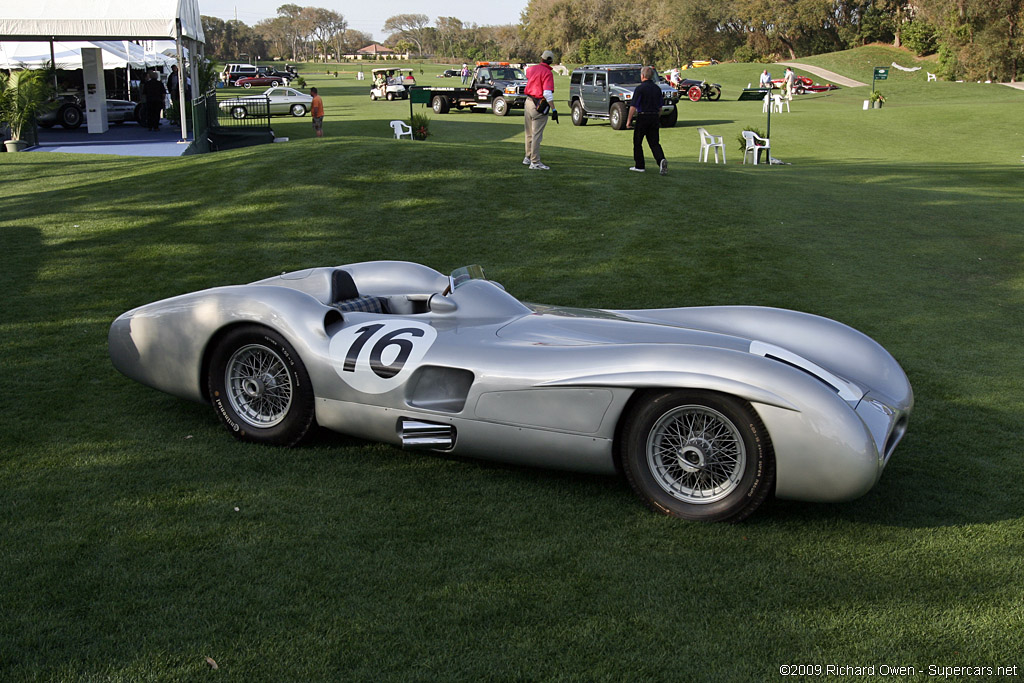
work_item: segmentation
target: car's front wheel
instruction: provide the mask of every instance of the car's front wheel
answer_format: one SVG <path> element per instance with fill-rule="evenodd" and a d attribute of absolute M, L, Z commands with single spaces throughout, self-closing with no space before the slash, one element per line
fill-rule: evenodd
<path fill-rule="evenodd" d="M 247 115 L 247 109 L 243 106 L 236 106 L 231 108 L 231 114 L 233 118 L 239 120 L 244 119 Z"/>
<path fill-rule="evenodd" d="M 710 86 L 708 90 L 707 97 L 709 101 L 718 101 L 721 97 L 721 88 L 717 86 Z"/>
<path fill-rule="evenodd" d="M 677 124 L 678 118 L 678 107 L 674 107 L 668 114 L 663 115 L 660 119 L 660 125 L 664 128 L 672 128 Z"/>
<path fill-rule="evenodd" d="M 762 504 L 775 486 L 775 462 L 770 440 L 763 423 L 747 402 L 718 393 L 680 389 L 651 395 L 631 412 L 625 421 L 620 448 L 622 466 L 632 487 L 651 508 L 665 514 L 691 520 L 738 522 L 750 515 Z"/>
<path fill-rule="evenodd" d="M 248 82 L 247 82 L 243 84 L 243 85 L 244 88 L 248 89 L 252 87 L 252 84 Z"/>
<path fill-rule="evenodd" d="M 509 110 L 508 102 L 503 96 L 497 96 L 492 103 L 492 111 L 496 116 L 503 117 L 507 115 Z"/>
<path fill-rule="evenodd" d="M 395 100 L 395 94 L 392 92 L 387 92 L 386 95 L 386 100 L 391 101 Z"/>
<path fill-rule="evenodd" d="M 295 117 L 301 117 L 305 115 L 306 109 L 304 105 L 298 104 L 294 104 L 291 108 L 291 114 Z"/>
<path fill-rule="evenodd" d="M 615 130 L 621 130 L 626 127 L 627 115 L 627 109 L 625 104 L 621 102 L 616 102 L 611 106 L 610 113 L 610 121 L 611 127 Z"/>
<path fill-rule="evenodd" d="M 57 117 L 61 126 L 66 129 L 76 129 L 80 127 L 83 121 L 83 111 L 73 104 L 65 104 L 59 109 Z"/>
<path fill-rule="evenodd" d="M 308 373 L 293 347 L 277 332 L 260 326 L 246 325 L 230 330 L 217 344 L 210 359 L 207 381 L 210 400 L 219 419 L 238 439 L 272 445 L 294 446 L 308 433 L 314 422 L 314 397 Z"/>

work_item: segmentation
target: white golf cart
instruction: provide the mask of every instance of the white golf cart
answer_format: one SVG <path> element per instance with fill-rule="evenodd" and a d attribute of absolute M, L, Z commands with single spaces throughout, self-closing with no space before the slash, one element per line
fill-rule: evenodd
<path fill-rule="evenodd" d="M 416 84 L 412 68 L 390 68 L 376 68 L 371 70 L 372 78 L 372 87 L 370 93 L 371 100 L 385 99 L 387 100 L 404 99 L 408 97 L 408 87 Z"/>

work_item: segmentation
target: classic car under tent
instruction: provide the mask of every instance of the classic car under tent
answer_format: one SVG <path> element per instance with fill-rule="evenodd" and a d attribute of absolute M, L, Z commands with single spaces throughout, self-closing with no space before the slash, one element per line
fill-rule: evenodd
<path fill-rule="evenodd" d="M 40 41 L 52 44 L 50 61 L 57 63 L 56 46 L 58 42 L 83 41 L 174 40 L 177 50 L 176 62 L 180 72 L 184 74 L 184 49 L 199 58 L 205 41 L 200 16 L 199 0 L 150 0 L 141 3 L 136 0 L 106 0 L 101 3 L 84 3 L 79 0 L 36 0 L 36 2 L 7 6 L 0 16 L 0 40 L 25 42 Z M 87 107 L 105 114 L 106 95 L 103 88 L 104 51 L 99 47 L 85 47 L 81 57 Z M 102 115 L 90 119 L 89 132 L 102 132 L 106 130 L 106 116 Z M 183 77 L 176 98 L 183 111 L 186 105 Z M 198 82 L 195 58 L 190 61 L 190 76 L 193 82 Z M 187 138 L 186 117 L 181 117 L 181 139 Z"/>

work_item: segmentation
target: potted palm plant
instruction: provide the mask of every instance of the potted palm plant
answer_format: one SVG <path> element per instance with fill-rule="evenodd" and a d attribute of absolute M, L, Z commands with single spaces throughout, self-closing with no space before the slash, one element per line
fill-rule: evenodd
<path fill-rule="evenodd" d="M 0 119 L 10 131 L 11 140 L 4 140 L 8 152 L 19 151 L 29 145 L 21 136 L 28 126 L 35 126 L 35 118 L 49 98 L 51 90 L 45 71 L 39 70 L 20 69 L 7 72 L 0 71 Z"/>

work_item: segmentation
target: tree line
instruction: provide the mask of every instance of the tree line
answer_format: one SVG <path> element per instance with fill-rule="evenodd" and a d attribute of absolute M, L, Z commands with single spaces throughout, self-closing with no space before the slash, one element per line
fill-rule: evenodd
<path fill-rule="evenodd" d="M 426 14 L 398 14 L 385 21 L 386 43 L 399 51 L 442 60 L 509 59 L 515 61 L 535 61 L 542 50 L 553 49 L 562 61 L 573 63 L 629 61 L 669 66 L 700 58 L 751 62 L 790 59 L 877 43 L 904 46 L 920 56 L 937 54 L 936 72 L 949 79 L 1019 80 L 1024 62 L 1024 0 L 636 0 L 628 4 L 617 0 L 529 0 L 518 25 L 480 26 L 452 17 L 436 17 L 432 23 Z M 277 17 L 259 22 L 251 28 L 240 22 L 203 17 L 209 55 L 228 60 L 241 53 L 305 61 L 321 56 L 347 54 L 373 42 L 370 34 L 349 30 L 343 16 L 330 10 L 282 4 Z"/>

